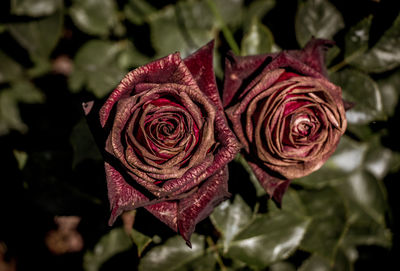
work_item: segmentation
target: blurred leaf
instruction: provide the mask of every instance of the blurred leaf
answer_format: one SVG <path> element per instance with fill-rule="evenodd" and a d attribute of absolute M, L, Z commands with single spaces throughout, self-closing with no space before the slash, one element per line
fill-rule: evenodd
<path fill-rule="evenodd" d="M 234 162 L 240 163 L 243 168 L 244 168 L 249 175 L 249 178 L 256 190 L 256 196 L 259 197 L 260 197 L 266 194 L 266 192 L 264 188 L 262 187 L 254 173 L 244 157 L 240 154 L 237 154 L 234 160 Z"/>
<path fill-rule="evenodd" d="M 278 214 L 271 216 L 261 215 L 254 219 L 251 224 L 241 231 L 232 241 L 227 255 L 231 258 L 238 259 L 246 263 L 251 266 L 255 266 L 259 268 L 265 267 L 273 263 L 284 259 L 288 257 L 296 250 L 306 231 L 310 223 L 310 219 L 282 211 Z"/>
<path fill-rule="evenodd" d="M 400 92 L 400 69 L 399 69 L 389 76 L 378 81 L 377 81 L 379 88 L 381 92 L 383 107 L 383 109 L 388 116 L 392 116 L 395 112 L 396 107 L 398 103 Z"/>
<path fill-rule="evenodd" d="M 126 72 L 117 65 L 117 56 L 121 51 L 122 47 L 121 44 L 98 40 L 91 40 L 82 46 L 74 58 L 75 67 L 69 79 L 69 85 L 72 91 L 77 91 L 86 83 L 89 90 L 95 94 L 99 98 L 103 97 L 115 88 Z"/>
<path fill-rule="evenodd" d="M 133 242 L 134 242 L 137 247 L 138 255 L 140 258 L 144 249 L 152 242 L 152 238 L 149 237 L 139 232 L 134 229 L 132 229 L 130 234 Z"/>
<path fill-rule="evenodd" d="M 91 132 L 85 119 L 81 119 L 75 126 L 71 132 L 70 141 L 74 152 L 72 165 L 74 167 L 81 162 L 87 159 L 102 160 L 102 157 L 98 148 L 94 140 Z"/>
<path fill-rule="evenodd" d="M 341 50 L 337 45 L 333 45 L 327 52 L 326 54 L 326 58 L 325 60 L 326 66 L 329 66 L 336 57 L 340 54 Z"/>
<path fill-rule="evenodd" d="M 147 22 L 149 15 L 156 11 L 156 9 L 144 0 L 129 0 L 129 1 L 124 7 L 124 13 L 127 19 L 133 23 L 139 25 L 143 24 L 143 23 Z"/>
<path fill-rule="evenodd" d="M 189 2 L 180 2 L 175 6 L 170 5 L 149 16 L 151 32 L 151 39 L 153 46 L 157 52 L 157 56 L 161 57 L 177 51 L 181 53 L 182 59 L 196 50 L 201 46 L 213 39 L 213 33 L 212 29 L 213 23 L 213 17 L 205 3 L 201 2 L 187 1 Z"/>
<path fill-rule="evenodd" d="M 234 201 L 230 205 L 230 201 L 225 201 L 215 208 L 213 212 L 210 217 L 213 224 L 222 235 L 224 251 L 226 253 L 228 249 L 231 242 L 236 235 L 248 225 L 251 220 L 252 216 L 252 212 L 250 208 L 246 203 L 240 196 L 241 195 L 236 195 Z"/>
<path fill-rule="evenodd" d="M 244 0 L 213 0 L 219 13 L 221 16 L 221 18 L 225 24 L 225 25 L 233 27 L 238 26 L 239 26 L 242 21 L 243 11 L 243 4 Z M 217 20 L 215 21 L 215 26 L 220 29 L 221 25 L 219 25 Z"/>
<path fill-rule="evenodd" d="M 296 269 L 294 265 L 290 263 L 286 262 L 278 262 L 276 263 L 271 265 L 269 268 L 270 271 L 296 271 Z"/>
<path fill-rule="evenodd" d="M 111 28 L 115 26 L 117 21 L 117 11 L 116 2 L 112 0 L 73 0 L 73 4 L 70 9 L 70 14 L 73 21 L 78 28 L 84 32 L 92 35 L 96 35 L 105 36 L 109 34 Z"/>
<path fill-rule="evenodd" d="M 3 135 L 14 129 L 23 133 L 27 131 L 28 127 L 24 124 L 20 116 L 18 105 L 19 102 L 30 103 L 40 103 L 44 101 L 44 95 L 31 83 L 27 81 L 19 81 L 11 84 L 10 88 L 5 89 L 0 92 L 0 135 Z"/>
<path fill-rule="evenodd" d="M 400 42 L 400 14 L 395 20 L 391 28 L 388 29 L 374 46 L 368 51 L 364 54 L 351 61 L 351 64 L 364 71 L 370 73 L 381 73 L 395 68 L 400 65 L 400 47 L 398 46 Z"/>
<path fill-rule="evenodd" d="M 299 214 L 305 216 L 307 215 L 307 211 L 297 191 L 289 187 L 289 188 L 285 194 L 282 201 L 282 207 L 280 210 L 273 201 L 269 200 L 268 203 L 268 210 L 271 215 L 276 214 L 282 211 L 289 212 L 296 214 Z"/>
<path fill-rule="evenodd" d="M 62 32 L 63 24 L 63 13 L 62 9 L 60 9 L 50 16 L 26 22 L 18 22 L 9 24 L 8 27 L 12 35 L 20 44 L 23 47 L 28 51 L 33 61 L 44 58 L 48 58 L 58 42 Z"/>
<path fill-rule="evenodd" d="M 21 171 L 23 169 L 26 164 L 28 158 L 28 154 L 26 152 L 14 149 L 13 152 L 14 156 L 18 163 L 18 167 Z"/>
<path fill-rule="evenodd" d="M 389 149 L 382 146 L 379 141 L 380 139 L 377 137 L 375 137 L 368 150 L 364 164 L 366 170 L 374 176 L 378 180 L 382 180 L 388 174 L 392 167 L 397 164 L 397 160 L 394 152 Z"/>
<path fill-rule="evenodd" d="M 369 31 L 371 26 L 372 19 L 372 15 L 370 15 L 351 28 L 346 34 L 345 39 L 345 50 L 344 55 L 346 62 L 350 62 L 365 52 L 368 48 L 369 35 Z"/>
<path fill-rule="evenodd" d="M 346 112 L 347 120 L 349 124 L 366 124 L 374 120 L 381 120 L 385 118 L 385 115 L 383 109 L 381 94 L 377 84 L 367 75 L 358 71 L 350 69 L 347 69 L 333 74 L 332 73 L 331 78 L 334 83 L 342 87 L 343 93 L 343 99 L 355 103 L 354 107 Z"/>
<path fill-rule="evenodd" d="M 30 16 L 37 17 L 49 15 L 55 12 L 62 4 L 62 0 L 11 0 L 11 13 L 15 15 L 22 16 L 27 15 L 25 16 Z"/>
<path fill-rule="evenodd" d="M 334 188 L 327 187 L 317 191 L 300 191 L 301 198 L 307 209 L 308 215 L 312 217 L 312 223 L 309 225 L 311 230 L 307 232 L 301 243 L 301 248 L 309 252 L 315 253 L 329 260 L 333 260 L 336 255 L 337 249 L 340 244 L 342 236 L 347 231 L 346 216 L 346 211 L 343 201 Z"/>
<path fill-rule="evenodd" d="M 159 271 L 157 270 L 166 271 L 172 270 L 176 271 L 183 270 L 187 270 L 187 265 L 191 265 L 192 262 L 197 260 L 204 255 L 204 237 L 194 234 L 191 237 L 192 248 L 190 249 L 186 244 L 182 237 L 178 235 L 169 239 L 163 244 L 155 247 L 145 254 L 141 261 L 140 260 L 139 269 L 141 271 L 148 271 L 146 270 Z"/>
<path fill-rule="evenodd" d="M 270 53 L 272 49 L 272 45 L 274 44 L 274 39 L 272 34 L 270 30 L 264 25 L 255 17 L 254 17 L 250 26 L 249 30 L 246 34 L 242 40 L 241 47 L 241 55 L 253 55 L 266 53 Z"/>
<path fill-rule="evenodd" d="M 317 271 L 315 270 L 322 271 L 352 271 L 354 270 L 353 266 L 353 262 L 346 257 L 346 255 L 339 251 L 339 253 L 337 257 L 334 261 L 330 261 L 319 256 L 315 254 L 310 257 L 306 260 L 303 263 L 298 270 L 299 271 Z"/>
<path fill-rule="evenodd" d="M 245 10 L 243 24 L 244 24 L 243 29 L 247 32 L 251 24 L 254 17 L 261 21 L 264 16 L 271 10 L 275 7 L 277 1 L 273 0 L 254 0 L 256 1 L 251 1 L 248 6 Z"/>
<path fill-rule="evenodd" d="M 140 53 L 134 46 L 131 41 L 126 41 L 126 44 L 125 44 L 123 49 L 119 55 L 118 58 L 118 62 L 119 66 L 125 69 L 130 69 L 138 67 L 146 64 L 153 60 L 149 57 Z"/>
<path fill-rule="evenodd" d="M 318 38 L 331 39 L 338 31 L 344 27 L 344 22 L 342 16 L 338 10 L 327 0 L 309 0 L 302 4 L 298 9 L 295 21 L 295 27 L 296 37 L 298 42 L 302 47 L 313 37 Z"/>
<path fill-rule="evenodd" d="M 114 228 L 107 234 L 102 237 L 98 243 L 97 243 L 92 251 L 85 252 L 83 266 L 85 271 L 98 271 L 103 264 L 112 257 L 117 254 L 127 250 L 132 247 L 132 241 L 122 228 Z"/>
<path fill-rule="evenodd" d="M 360 143 L 353 140 L 346 136 L 343 136 L 335 152 L 320 169 L 305 177 L 293 180 L 293 183 L 299 184 L 305 187 L 314 188 L 321 188 L 339 181 L 342 182 L 344 178 L 359 168 L 363 165 L 364 159 L 368 146 L 366 143 Z"/>
<path fill-rule="evenodd" d="M 20 64 L 15 61 L 7 55 L 4 52 L 0 51 L 0 83 L 2 83 L 15 80 L 19 78 L 22 74 L 22 68 Z"/>

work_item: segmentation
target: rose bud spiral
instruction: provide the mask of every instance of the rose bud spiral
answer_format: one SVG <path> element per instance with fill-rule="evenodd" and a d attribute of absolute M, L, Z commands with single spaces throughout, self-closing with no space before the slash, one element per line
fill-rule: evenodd
<path fill-rule="evenodd" d="M 110 225 L 124 211 L 143 207 L 175 231 L 179 232 L 190 246 L 190 237 L 197 223 L 208 216 L 217 204 L 229 197 L 227 184 L 228 178 L 227 164 L 231 161 L 239 150 L 239 144 L 228 126 L 216 85 L 212 62 L 213 41 L 183 60 L 178 52 L 138 68 L 127 74 L 109 97 L 100 110 L 100 123 L 107 135 L 105 142 L 105 167 L 111 211 Z"/>
<path fill-rule="evenodd" d="M 324 65 L 324 50 L 332 43 L 326 40 L 312 39 L 303 50 L 284 51 L 279 53 L 242 57 L 235 56 L 231 54 L 226 58 L 224 87 L 223 94 L 223 102 L 228 118 L 231 122 L 234 131 L 244 148 L 245 155 L 256 176 L 268 194 L 280 203 L 283 195 L 287 188 L 291 179 L 305 176 L 319 169 L 334 152 L 346 128 L 345 111 L 341 88 L 328 81 Z"/>

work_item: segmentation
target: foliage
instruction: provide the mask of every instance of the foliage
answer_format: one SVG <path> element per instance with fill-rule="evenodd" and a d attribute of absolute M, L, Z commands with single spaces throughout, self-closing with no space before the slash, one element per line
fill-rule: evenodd
<path fill-rule="evenodd" d="M 1 210 L 6 220 L 0 228 L 0 245 L 4 242 L 10 250 L 8 257 L 18 259 L 21 270 L 36 268 L 43 270 L 118 270 L 118 266 L 141 270 L 335 270 L 363 270 L 371 264 L 385 270 L 398 244 L 398 214 L 395 179 L 399 176 L 400 160 L 398 132 L 394 129 L 399 119 L 398 100 L 400 92 L 400 46 L 400 14 L 384 1 L 355 1 L 364 8 L 357 11 L 348 9 L 341 1 L 329 0 L 279 1 L 205 0 L 154 1 L 134 0 L 111 1 L 12 0 L 1 8 L 0 35 L 0 144 L 6 172 L 0 186 Z M 230 49 L 241 55 L 268 53 L 284 49 L 301 48 L 312 36 L 336 40 L 336 45 L 328 53 L 328 69 L 331 80 L 343 88 L 343 98 L 355 104 L 347 113 L 349 127 L 336 152 L 320 170 L 296 181 L 285 195 L 281 210 L 263 193 L 244 158 L 239 155 L 230 166 L 230 190 L 233 198 L 219 205 L 209 218 L 198 225 L 191 249 L 164 225 L 155 220 L 143 210 L 139 210 L 131 233 L 127 234 L 119 227 L 121 222 L 111 229 L 106 226 L 108 205 L 101 157 L 84 119 L 80 106 L 83 101 L 105 98 L 129 70 L 178 50 L 183 58 L 212 39 L 216 39 L 215 66 L 218 84 L 222 86 L 222 71 L 225 53 Z M 54 226 L 50 221 L 54 215 L 77 214 L 83 218 L 79 229 L 86 243 L 85 250 L 64 258 L 51 256 L 42 244 L 44 233 Z"/>

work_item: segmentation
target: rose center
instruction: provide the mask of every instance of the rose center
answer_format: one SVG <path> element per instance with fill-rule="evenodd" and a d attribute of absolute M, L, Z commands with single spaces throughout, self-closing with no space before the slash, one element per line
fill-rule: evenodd
<path fill-rule="evenodd" d="M 292 131 L 294 135 L 304 137 L 308 136 L 311 132 L 314 126 L 314 125 L 310 119 L 309 116 L 300 116 L 294 120 L 292 127 Z"/>

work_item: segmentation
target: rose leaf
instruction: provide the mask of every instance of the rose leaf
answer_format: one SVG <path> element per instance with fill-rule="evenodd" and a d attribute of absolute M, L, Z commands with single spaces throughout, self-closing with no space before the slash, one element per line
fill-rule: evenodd
<path fill-rule="evenodd" d="M 320 169 L 305 177 L 293 180 L 293 183 L 301 185 L 308 188 L 314 188 L 319 189 L 337 182 L 341 182 L 347 176 L 360 168 L 363 164 L 365 155 L 368 148 L 368 144 L 355 141 L 346 136 L 343 136 L 335 152 Z"/>
<path fill-rule="evenodd" d="M 49 15 L 56 11 L 62 4 L 62 0 L 38 0 L 34 1 L 30 0 L 11 0 L 11 14 L 22 16 L 26 15 L 27 16 L 37 17 Z"/>
<path fill-rule="evenodd" d="M 12 35 L 19 43 L 23 47 L 28 51 L 33 61 L 35 61 L 38 59 L 48 58 L 52 51 L 55 47 L 60 37 L 62 32 L 63 22 L 63 12 L 61 8 L 58 11 L 51 15 L 38 20 L 31 21 L 25 22 L 18 22 L 9 24 L 8 27 Z"/>
<path fill-rule="evenodd" d="M 22 74 L 22 68 L 20 64 L 15 61 L 6 54 L 4 52 L 0 51 L 0 83 L 2 83 L 15 80 L 19 78 Z"/>
<path fill-rule="evenodd" d="M 276 4 L 276 0 L 258 0 L 254 1 L 251 1 L 251 2 L 245 11 L 243 23 L 244 25 L 243 27 L 245 31 L 248 31 L 252 23 L 252 19 L 255 17 L 259 20 L 261 20 L 268 12 L 274 8 Z"/>
<path fill-rule="evenodd" d="M 142 271 L 149 270 L 156 271 L 160 270 L 165 271 L 172 270 L 176 271 L 181 270 L 187 270 L 187 265 L 191 266 L 192 262 L 199 260 L 204 254 L 204 237 L 194 234 L 191 237 L 191 241 L 192 247 L 191 249 L 187 246 L 185 242 L 180 236 L 176 236 L 169 239 L 163 244 L 155 247 L 146 253 L 140 262 L 138 271 Z"/>
<path fill-rule="evenodd" d="M 251 222 L 252 216 L 252 212 L 250 208 L 242 198 L 237 194 L 233 202 L 225 201 L 215 208 L 213 212 L 210 217 L 213 224 L 222 235 L 224 251 L 227 251 L 231 242 L 235 236 Z"/>
<path fill-rule="evenodd" d="M 326 187 L 321 190 L 301 190 L 300 195 L 302 201 L 305 205 L 309 216 L 313 219 L 310 225 L 311 230 L 307 232 L 301 243 L 300 247 L 306 251 L 315 253 L 329 260 L 333 260 L 336 255 L 338 246 L 340 245 L 341 236 L 345 233 L 347 225 L 346 209 L 342 200 L 335 189 L 328 187 Z"/>
<path fill-rule="evenodd" d="M 271 265 L 269 268 L 270 271 L 296 271 L 296 267 L 291 263 L 282 261 L 283 262 L 278 262 Z"/>
<path fill-rule="evenodd" d="M 124 7 L 124 13 L 127 19 L 134 24 L 139 25 L 144 24 L 148 19 L 149 15 L 156 11 L 156 9 L 150 4 L 143 0 L 129 0 L 129 1 Z"/>
<path fill-rule="evenodd" d="M 151 243 L 153 239 L 134 229 L 132 229 L 130 235 L 132 239 L 132 241 L 136 244 L 138 253 L 139 258 L 140 257 L 145 248 Z"/>
<path fill-rule="evenodd" d="M 284 196 L 281 204 L 282 208 L 280 210 L 273 201 L 269 200 L 268 203 L 268 211 L 272 214 L 276 214 L 282 211 L 290 212 L 296 214 L 300 214 L 306 216 L 307 212 L 305 207 L 297 191 L 289 187 Z"/>
<path fill-rule="evenodd" d="M 304 236 L 307 229 L 310 224 L 310 218 L 300 216 L 283 211 L 273 216 L 261 215 L 257 217 L 244 229 L 237 235 L 231 243 L 226 256 L 242 261 L 251 266 L 262 268 L 268 266 L 273 263 L 287 258 L 297 249 Z"/>
<path fill-rule="evenodd" d="M 353 61 L 349 62 L 354 66 L 366 72 L 371 73 L 381 73 L 395 68 L 400 65 L 400 48 L 398 45 L 400 42 L 400 14 L 395 20 L 391 28 L 389 28 L 372 48 L 364 54 L 356 58 Z"/>
<path fill-rule="evenodd" d="M 93 35 L 105 36 L 109 34 L 111 28 L 117 24 L 117 8 L 114 0 L 101 0 L 97 1 L 85 0 L 74 0 L 69 12 L 73 21 L 78 28 L 84 32 Z"/>
<path fill-rule="evenodd" d="M 86 271 L 95 271 L 100 270 L 100 267 L 108 260 L 115 255 L 124 251 L 129 250 L 132 246 L 132 241 L 122 228 L 115 228 L 101 238 L 92 251 L 85 252 L 83 266 Z"/>
<path fill-rule="evenodd" d="M 308 0 L 303 4 L 299 6 L 296 16 L 295 23 L 295 27 L 296 37 L 298 42 L 302 47 L 313 37 L 317 38 L 330 39 L 341 29 L 344 27 L 344 21 L 339 11 L 327 0 Z"/>
<path fill-rule="evenodd" d="M 274 44 L 274 39 L 272 34 L 270 30 L 264 25 L 255 17 L 253 17 L 249 30 L 245 35 L 241 43 L 241 55 L 253 55 L 266 53 L 270 53 Z"/>
<path fill-rule="evenodd" d="M 397 70 L 388 77 L 382 79 L 378 81 L 377 81 L 382 97 L 383 108 L 385 112 L 388 116 L 392 116 L 395 112 L 396 106 L 397 106 L 400 94 L 400 88 L 398 87 L 400 84 L 400 69 L 398 70 Z"/>
<path fill-rule="evenodd" d="M 316 271 L 314 270 L 323 271 L 336 271 L 349 270 L 353 270 L 353 264 L 355 260 L 347 256 L 344 252 L 340 251 L 339 252 L 337 256 L 334 260 L 333 262 L 326 259 L 318 255 L 319 254 L 314 254 L 304 261 L 298 270 L 299 271 Z"/>
<path fill-rule="evenodd" d="M 365 18 L 357 24 L 351 28 L 346 34 L 345 39 L 345 47 L 344 56 L 346 62 L 350 62 L 365 52 L 368 48 L 369 35 L 369 31 L 371 26 L 372 19 L 372 15 Z"/>
<path fill-rule="evenodd" d="M 253 185 L 256 191 L 256 196 L 259 197 L 260 197 L 266 194 L 266 192 L 265 190 L 260 183 L 254 173 L 251 167 L 246 160 L 243 155 L 239 154 L 235 156 L 234 162 L 235 162 L 239 163 L 245 170 L 248 174 L 249 175 L 249 179 Z"/>
<path fill-rule="evenodd" d="M 118 83 L 122 79 L 126 72 L 118 66 L 117 57 L 123 48 L 117 43 L 113 43 L 109 41 L 92 40 L 82 46 L 74 58 L 74 70 L 69 79 L 69 86 L 73 91 L 77 91 L 81 88 L 83 84 L 86 84 L 89 90 L 95 94 L 99 98 L 103 97 L 111 91 Z"/>
<path fill-rule="evenodd" d="M 343 99 L 351 102 L 355 102 L 355 106 L 345 113 L 350 127 L 353 124 L 366 124 L 376 120 L 384 120 L 386 117 L 383 110 L 382 98 L 381 93 L 377 84 L 374 80 L 367 75 L 356 70 L 347 69 L 342 71 L 334 73 L 330 76 L 333 82 L 342 88 L 343 92 Z"/>

